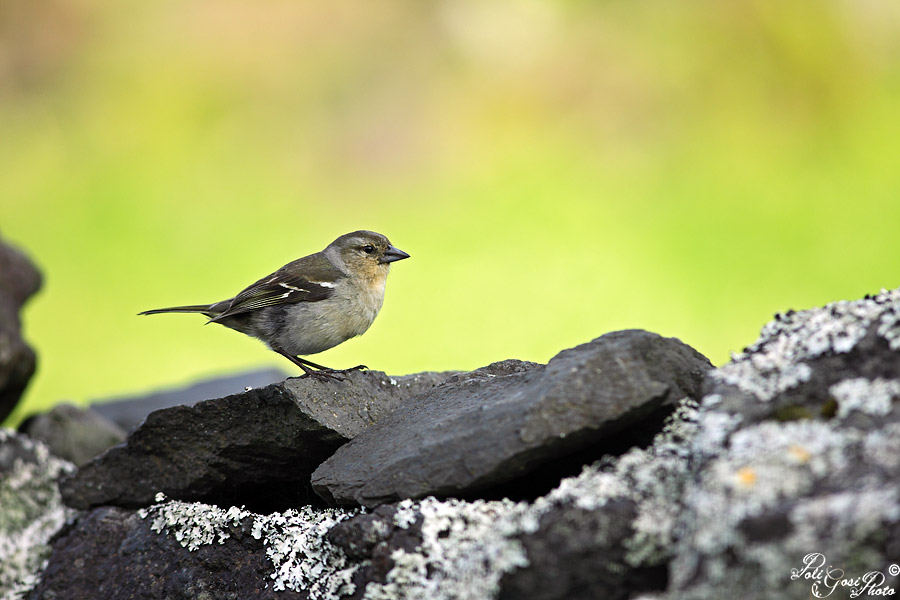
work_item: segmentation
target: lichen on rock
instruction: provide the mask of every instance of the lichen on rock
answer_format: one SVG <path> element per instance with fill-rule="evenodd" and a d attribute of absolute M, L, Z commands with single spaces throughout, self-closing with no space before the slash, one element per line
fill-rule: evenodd
<path fill-rule="evenodd" d="M 159 503 L 138 512 L 139 516 L 150 520 L 150 528 L 157 533 L 171 535 L 186 549 L 193 551 L 204 545 L 225 543 L 231 536 L 228 529 L 245 525 L 250 526 L 252 536 L 265 544 L 266 554 L 272 563 L 271 584 L 275 591 L 288 589 L 307 592 L 311 599 L 333 600 L 353 591 L 352 575 L 357 567 L 349 563 L 341 550 L 333 546 L 324 536 L 337 523 L 352 516 L 357 511 L 345 511 L 337 509 L 316 509 L 306 506 L 299 509 L 265 515 L 256 514 L 239 507 L 221 508 L 207 504 L 165 500 L 163 496 L 157 495 Z"/>
<path fill-rule="evenodd" d="M 508 500 L 467 502 L 453 499 L 442 501 L 429 497 L 418 501 L 405 500 L 399 503 L 393 523 L 402 528 L 415 526 L 420 529 L 422 542 L 413 553 L 399 548 L 391 554 L 394 565 L 383 584 L 370 582 L 363 597 L 367 600 L 388 600 L 398 598 L 427 600 L 445 598 L 469 599 L 476 600 L 495 597 L 500 579 L 506 573 L 528 563 L 520 542 L 515 538 L 529 509 L 527 503 L 516 503 Z"/>
<path fill-rule="evenodd" d="M 74 471 L 73 465 L 50 454 L 45 445 L 6 429 L 0 429 L 0 530 L 0 600 L 16 600 L 23 597 L 35 584 L 50 552 L 48 541 L 75 512 L 63 506 L 56 483 L 60 475 Z"/>
<path fill-rule="evenodd" d="M 694 458 L 693 474 L 685 491 L 667 598 L 754 597 L 799 596 L 810 592 L 810 582 L 791 582 L 791 568 L 801 567 L 801 559 L 809 553 L 821 553 L 831 565 L 839 565 L 849 579 L 885 568 L 896 556 L 900 522 L 900 412 L 896 409 L 899 392 L 900 290 L 884 291 L 855 301 L 835 302 L 819 308 L 779 315 L 763 328 L 759 340 L 728 364 L 710 373 L 710 390 L 701 403 L 697 434 L 689 449 Z"/>

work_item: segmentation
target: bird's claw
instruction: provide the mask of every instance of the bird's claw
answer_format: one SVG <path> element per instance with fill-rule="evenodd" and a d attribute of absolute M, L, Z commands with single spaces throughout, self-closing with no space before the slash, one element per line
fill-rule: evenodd
<path fill-rule="evenodd" d="M 300 376 L 300 379 L 310 377 L 319 378 L 323 380 L 329 380 L 344 381 L 346 378 L 339 376 L 355 371 L 359 371 L 367 369 L 369 368 L 365 365 L 359 365 L 346 369 L 337 370 L 335 369 L 305 369 L 304 375 Z"/>

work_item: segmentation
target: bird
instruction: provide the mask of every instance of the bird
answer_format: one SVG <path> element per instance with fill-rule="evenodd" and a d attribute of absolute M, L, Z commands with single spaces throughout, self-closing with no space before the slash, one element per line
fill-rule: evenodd
<path fill-rule="evenodd" d="M 382 307 L 386 280 L 391 263 L 409 258 L 409 254 L 393 246 L 386 236 L 372 231 L 361 230 L 341 235 L 321 251 L 295 260 L 245 288 L 232 298 L 209 304 L 177 306 L 142 311 L 138 315 L 150 315 L 164 313 L 200 313 L 208 318 L 207 323 L 217 323 L 258 339 L 303 370 L 302 378 L 310 376 L 342 380 L 339 375 L 369 368 L 363 365 L 337 371 L 300 357 L 325 351 L 367 331 Z"/>

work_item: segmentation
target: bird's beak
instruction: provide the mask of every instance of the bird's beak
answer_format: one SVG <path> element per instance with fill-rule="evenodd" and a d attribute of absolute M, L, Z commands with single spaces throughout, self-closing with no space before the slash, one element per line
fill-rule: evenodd
<path fill-rule="evenodd" d="M 381 263 L 390 263 L 411 257 L 407 253 L 392 246 L 389 246 L 385 252 L 383 257 L 378 261 Z"/>

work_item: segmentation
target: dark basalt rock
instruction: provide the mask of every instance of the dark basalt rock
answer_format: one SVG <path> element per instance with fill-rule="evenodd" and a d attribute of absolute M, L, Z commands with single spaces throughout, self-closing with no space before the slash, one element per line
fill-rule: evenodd
<path fill-rule="evenodd" d="M 379 372 L 353 373 L 344 382 L 296 379 L 220 399 L 161 410 L 150 414 L 122 445 L 116 446 L 81 468 L 73 477 L 61 481 L 64 503 L 78 509 L 107 505 L 135 508 L 151 504 L 158 491 L 176 499 L 213 502 L 223 506 L 245 505 L 261 512 L 316 502 L 308 483 L 310 473 L 337 448 L 412 395 L 420 393 L 445 378 L 448 374 L 422 374 L 392 379 Z"/>
<path fill-rule="evenodd" d="M 394 554 L 399 552 L 415 555 L 419 552 L 422 541 L 421 527 L 422 517 L 404 527 L 398 526 L 394 521 L 398 508 L 394 505 L 382 505 L 370 513 L 360 514 L 336 524 L 325 534 L 325 539 L 339 549 L 350 559 L 361 565 L 351 579 L 356 589 L 352 595 L 347 596 L 347 600 L 358 600 L 362 598 L 369 583 L 386 584 L 388 573 L 395 567 Z"/>
<path fill-rule="evenodd" d="M 214 398 L 219 398 L 243 392 L 250 388 L 258 388 L 284 381 L 289 375 L 278 368 L 266 368 L 205 380 L 183 387 L 158 391 L 148 394 L 102 399 L 92 403 L 90 408 L 125 431 L 129 431 L 141 423 L 153 411 L 176 406 L 193 405 L 198 402 Z"/>
<path fill-rule="evenodd" d="M 0 240 L 0 423 L 4 420 L 14 409 L 35 370 L 36 364 L 36 357 L 34 352 L 22 338 L 19 314 L 20 310 L 27 300 L 40 288 L 41 280 L 40 274 L 24 254 Z"/>
<path fill-rule="evenodd" d="M 358 514 L 333 526 L 324 538 L 360 566 L 352 577 L 357 591 L 349 598 L 392 597 L 556 599 L 635 598 L 642 592 L 663 592 L 668 584 L 668 569 L 682 489 L 690 478 L 689 457 L 683 451 L 695 428 L 696 402 L 685 400 L 647 448 L 633 448 L 620 457 L 610 457 L 561 482 L 555 489 L 531 502 L 437 500 L 432 498 L 381 505 L 370 513 Z"/>
<path fill-rule="evenodd" d="M 513 480 L 525 478 L 537 467 L 590 446 L 600 445 L 596 458 L 603 454 L 602 441 L 646 419 L 659 423 L 659 415 L 671 413 L 677 401 L 687 396 L 699 397 L 702 378 L 711 365 L 707 359 L 678 340 L 638 330 L 614 332 L 559 354 L 546 365 L 509 360 L 450 378 L 441 385 L 407 403 L 339 449 L 313 473 L 312 482 L 316 491 L 331 503 L 371 506 L 405 498 L 469 496 Z"/>
<path fill-rule="evenodd" d="M 228 528 L 228 538 L 221 544 L 203 545 L 191 552 L 181 546 L 173 536 L 160 535 L 150 529 L 151 523 L 130 510 L 113 507 L 103 507 L 84 514 L 52 542 L 53 553 L 40 582 L 27 598 L 31 600 L 70 599 L 110 600 L 167 598 L 234 600 L 298 600 L 308 598 L 307 594 L 286 590 L 276 591 L 269 583 L 271 564 L 267 558 L 263 541 L 252 536 L 250 518 Z"/>
<path fill-rule="evenodd" d="M 359 560 L 369 559 L 376 547 L 390 539 L 398 529 L 393 521 L 397 511 L 396 507 L 391 505 L 382 505 L 370 513 L 364 513 L 337 524 L 326 535 L 326 539 L 344 551 L 348 557 Z"/>
<path fill-rule="evenodd" d="M 541 517 L 538 529 L 521 537 L 530 565 L 505 575 L 500 583 L 499 600 L 591 600 L 600 597 L 616 600 L 627 600 L 639 592 L 665 590 L 668 578 L 666 564 L 649 567 L 630 565 L 626 559 L 626 543 L 636 535 L 631 523 L 638 517 L 634 501 L 618 499 L 606 503 L 601 510 L 590 510 L 567 504 L 557 506 Z"/>

